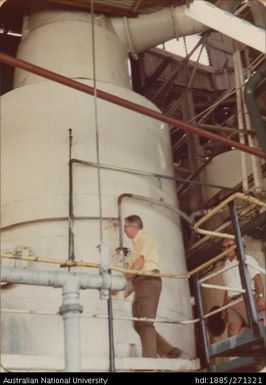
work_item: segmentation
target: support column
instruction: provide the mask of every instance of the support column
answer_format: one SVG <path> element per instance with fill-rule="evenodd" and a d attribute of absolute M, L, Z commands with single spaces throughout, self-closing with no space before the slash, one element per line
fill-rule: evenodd
<path fill-rule="evenodd" d="M 201 154 L 202 156 L 202 151 L 199 140 L 199 137 L 191 133 L 187 133 L 187 142 L 188 156 L 189 168 L 192 175 L 198 170 L 199 166 L 199 158 Z M 185 90 L 181 98 L 182 108 L 182 113 L 184 121 L 188 121 L 195 116 L 195 111 L 194 107 L 192 91 L 190 90 Z M 190 198 L 190 208 L 191 212 L 197 211 L 201 207 L 203 200 L 202 190 L 200 186 L 193 186 L 193 193 Z M 192 122 L 195 124 L 195 121 Z"/>

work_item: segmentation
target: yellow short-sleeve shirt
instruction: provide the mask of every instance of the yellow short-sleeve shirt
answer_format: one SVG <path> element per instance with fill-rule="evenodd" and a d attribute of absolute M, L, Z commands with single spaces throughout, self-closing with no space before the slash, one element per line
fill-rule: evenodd
<path fill-rule="evenodd" d="M 133 245 L 133 249 L 129 257 L 129 267 L 130 269 L 138 257 L 143 256 L 144 258 L 144 265 L 141 271 L 146 272 L 150 272 L 154 270 L 160 270 L 159 263 L 158 252 L 156 244 L 152 236 L 146 233 L 143 230 L 139 230 L 135 237 L 132 239 Z"/>

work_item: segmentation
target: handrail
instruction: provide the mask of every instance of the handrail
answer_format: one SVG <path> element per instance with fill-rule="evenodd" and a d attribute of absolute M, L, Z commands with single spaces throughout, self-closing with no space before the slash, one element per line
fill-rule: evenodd
<path fill-rule="evenodd" d="M 173 324 L 187 325 L 194 324 L 199 322 L 199 318 L 195 318 L 181 321 L 179 320 L 146 318 L 144 317 L 139 318 L 137 317 L 129 317 L 115 315 L 112 320 L 125 320 L 147 322 Z M 24 314 L 37 315 L 45 315 L 60 316 L 60 313 L 58 312 L 39 311 L 32 309 L 25 309 L 1 308 L 1 312 L 12 313 Z M 234 301 L 230 302 L 230 304 L 225 305 L 214 310 L 204 314 L 203 318 L 206 319 L 213 315 L 218 313 L 234 305 L 243 301 L 243 298 L 239 298 Z M 107 319 L 109 315 L 102 315 L 90 313 L 83 312 L 81 318 L 91 318 L 96 319 L 98 318 L 103 319 Z"/>
<path fill-rule="evenodd" d="M 203 337 L 204 349 L 207 367 L 211 370 L 207 336 L 204 320 L 212 315 L 232 306 L 244 299 L 247 307 L 250 325 L 254 333 L 254 337 L 260 337 L 260 330 L 255 315 L 255 307 L 250 285 L 247 284 L 247 267 L 243 258 L 243 248 L 239 247 L 240 236 L 236 214 L 232 201 L 235 199 L 243 199 L 262 208 L 266 207 L 264 203 L 253 197 L 247 196 L 241 193 L 235 193 L 210 212 L 195 224 L 198 226 L 202 224 L 225 205 L 228 204 L 232 213 L 232 219 L 236 235 L 237 248 L 240 249 L 240 258 L 239 262 L 242 284 L 244 288 L 238 291 L 244 294 L 241 298 L 221 307 L 217 310 L 204 314 L 202 299 L 200 291 L 200 287 L 214 288 L 224 290 L 231 289 L 225 286 L 221 286 L 203 283 L 212 276 L 219 274 L 226 269 L 213 273 L 206 277 L 199 279 L 198 274 L 201 271 L 206 269 L 206 267 L 225 257 L 230 249 L 235 249 L 235 245 L 224 251 L 207 262 L 184 274 L 144 273 L 140 271 L 131 270 L 115 266 L 109 266 L 110 270 L 116 271 L 124 274 L 124 272 L 147 276 L 158 276 L 166 278 L 185 279 L 189 279 L 196 275 L 194 281 L 196 285 L 196 289 L 195 293 L 196 303 L 199 309 L 199 317 L 191 320 L 166 320 L 142 318 L 130 317 L 124 317 L 125 320 L 136 320 L 140 322 L 153 322 L 188 325 L 198 322 L 200 323 L 201 332 Z M 70 260 L 66 261 L 55 259 L 32 256 L 21 256 L 10 253 L 2 253 L 1 258 L 24 260 L 35 262 L 39 262 L 54 263 L 69 267 L 76 266 L 97 268 L 100 264 L 80 261 L 74 261 Z M 265 269 L 258 268 L 257 270 L 261 271 L 265 274 Z M 224 239 L 225 234 L 221 235 Z"/>
<path fill-rule="evenodd" d="M 5 259 L 26 261 L 33 262 L 48 263 L 60 265 L 62 267 L 78 267 L 99 268 L 100 264 L 99 263 L 85 262 L 82 260 L 64 260 L 44 257 L 32 256 L 20 256 L 10 252 L 8 253 L 3 253 L 0 255 L 0 259 Z M 215 257 L 192 270 L 188 272 L 183 274 L 161 273 L 145 273 L 141 271 L 128 269 L 116 266 L 108 266 L 108 269 L 122 273 L 129 273 L 142 276 L 161 277 L 165 278 L 188 279 L 197 273 L 205 269 L 210 265 L 225 257 L 227 251 L 224 251 Z"/>
<path fill-rule="evenodd" d="M 266 209 L 266 203 L 263 202 L 255 198 L 239 192 L 236 192 L 227 198 L 217 206 L 214 208 L 208 211 L 208 213 L 197 221 L 192 227 L 192 229 L 196 232 L 200 234 L 206 234 L 216 236 L 222 238 L 227 238 L 234 239 L 235 237 L 234 235 L 227 233 L 216 232 L 214 231 L 202 229 L 199 226 L 206 222 L 206 221 L 232 201 L 237 198 L 245 200 L 250 203 L 252 203 L 256 205 Z"/>

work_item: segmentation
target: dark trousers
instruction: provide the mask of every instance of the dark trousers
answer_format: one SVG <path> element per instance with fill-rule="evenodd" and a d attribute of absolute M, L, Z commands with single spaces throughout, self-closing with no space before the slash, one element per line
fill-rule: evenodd
<path fill-rule="evenodd" d="M 132 281 L 135 288 L 135 295 L 132 307 L 132 312 L 134 317 L 143 318 L 141 317 L 152 318 L 156 318 L 157 309 L 162 288 L 161 278 L 157 277 L 151 277 L 137 276 Z M 139 335 L 141 340 L 142 350 L 142 357 L 157 357 L 158 355 L 163 356 L 167 355 L 173 348 L 156 330 L 152 322 L 138 321 L 134 321 L 134 328 Z"/>

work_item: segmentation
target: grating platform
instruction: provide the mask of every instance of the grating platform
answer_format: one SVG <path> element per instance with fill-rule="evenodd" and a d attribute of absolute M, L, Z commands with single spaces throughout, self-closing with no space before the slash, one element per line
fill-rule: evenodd
<path fill-rule="evenodd" d="M 246 371 L 257 371 L 266 366 L 266 326 L 259 326 L 260 336 L 256 336 L 252 330 L 248 329 L 242 333 L 222 341 L 220 341 L 209 346 L 209 353 L 210 357 L 232 357 L 228 361 L 213 368 L 215 371 L 228 372 L 237 370 Z"/>

